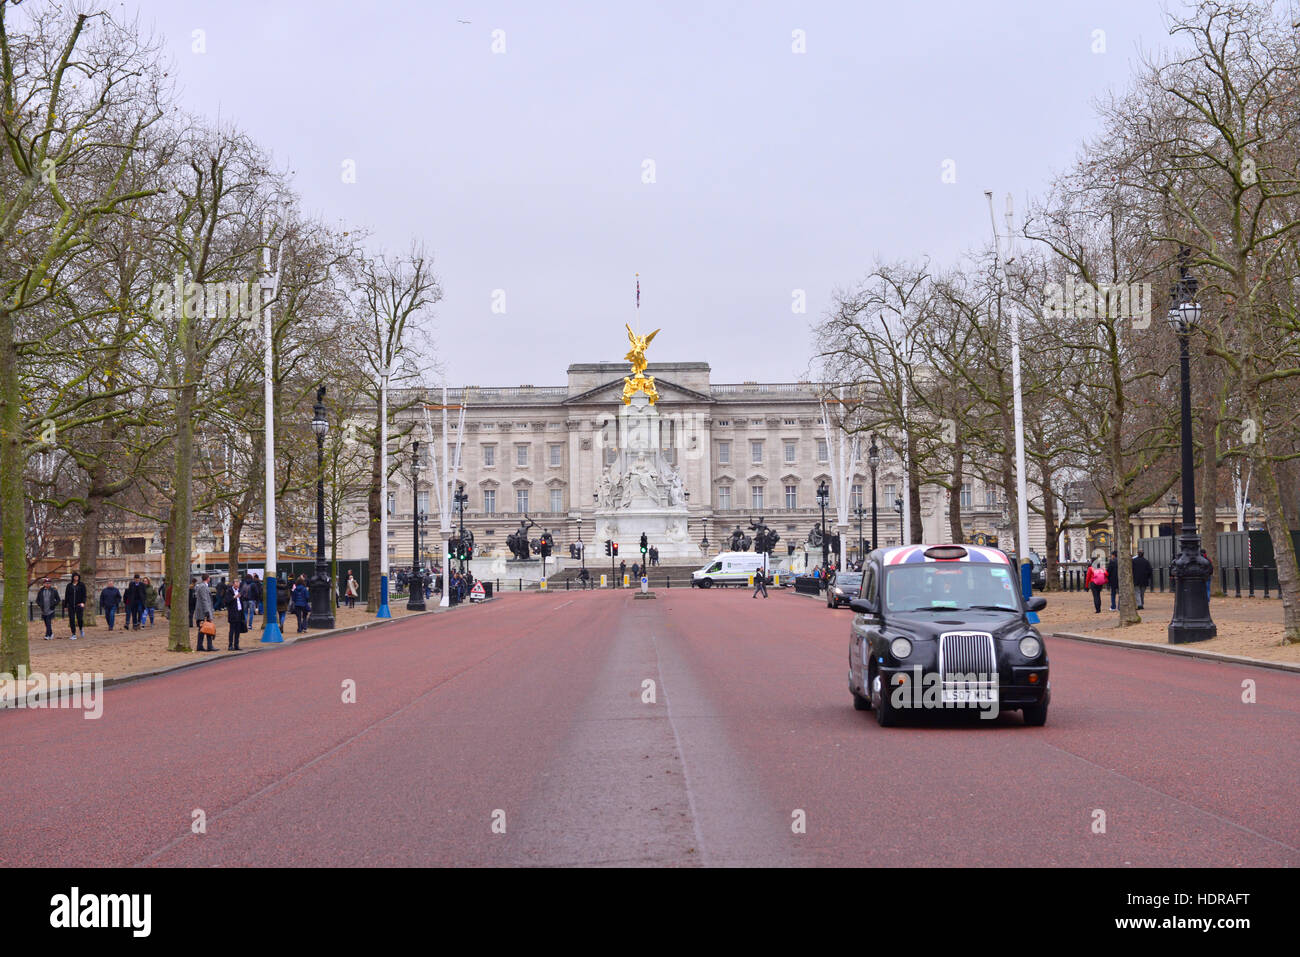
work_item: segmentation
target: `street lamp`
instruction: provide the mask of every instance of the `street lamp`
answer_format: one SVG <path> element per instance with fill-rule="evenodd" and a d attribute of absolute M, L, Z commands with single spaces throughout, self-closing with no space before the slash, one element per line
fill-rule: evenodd
<path fill-rule="evenodd" d="M 707 536 L 707 532 L 700 541 L 699 546 L 703 554 L 707 557 L 711 544 Z"/>
<path fill-rule="evenodd" d="M 425 603 L 423 578 L 419 555 L 419 529 L 418 478 L 421 467 L 419 456 L 419 443 L 417 439 L 413 444 L 412 463 L 413 528 L 413 560 L 407 607 L 409 611 L 424 611 L 426 607 Z"/>
<path fill-rule="evenodd" d="M 1189 336 L 1201 317 L 1201 305 L 1196 299 L 1197 282 L 1188 269 L 1189 248 L 1183 247 L 1179 254 L 1179 279 L 1172 287 L 1168 322 L 1178 337 L 1180 359 L 1183 528 L 1180 542 L 1182 551 L 1171 564 L 1170 575 L 1175 583 L 1174 613 L 1167 631 L 1170 644 L 1188 643 L 1212 639 L 1217 633 L 1217 627 L 1210 617 L 1208 587 L 1211 570 L 1209 563 L 1201 554 L 1201 540 L 1196 524 L 1190 373 Z"/>
<path fill-rule="evenodd" d="M 1179 508 L 1179 502 L 1177 494 L 1171 494 L 1168 503 L 1171 510 L 1171 520 L 1170 524 L 1171 532 L 1171 537 L 1176 537 L 1176 527 Z"/>
<path fill-rule="evenodd" d="M 311 427 L 316 437 L 318 458 L 317 503 L 317 535 L 315 573 L 309 586 L 311 607 L 308 623 L 309 628 L 331 629 L 335 627 L 335 619 L 332 612 L 331 589 L 331 580 L 325 558 L 324 478 L 323 473 L 323 443 L 329 428 L 326 408 L 324 404 L 325 386 L 321 385 L 318 389 L 311 422 Z"/>
<path fill-rule="evenodd" d="M 873 549 L 879 547 L 879 543 L 877 519 L 877 471 L 880 461 L 880 455 L 876 440 L 876 434 L 872 433 L 868 457 L 868 462 L 870 467 L 872 479 L 872 502 L 871 509 L 873 538 L 872 536 Z"/>
<path fill-rule="evenodd" d="M 816 498 L 821 510 L 822 565 L 824 569 L 828 564 L 828 539 L 825 520 L 825 510 L 829 500 L 829 492 L 824 479 L 817 487 Z"/>
<path fill-rule="evenodd" d="M 459 541 L 460 571 L 463 576 L 465 573 L 465 565 L 466 543 L 464 521 L 464 508 L 468 501 L 468 495 L 465 490 L 464 482 L 458 484 L 457 489 L 453 496 L 453 502 L 459 513 Z"/>
<path fill-rule="evenodd" d="M 865 557 L 865 552 L 863 526 L 864 518 L 868 510 L 860 503 L 854 507 L 853 512 L 858 519 L 859 529 L 859 544 L 858 555 L 860 563 Z"/>

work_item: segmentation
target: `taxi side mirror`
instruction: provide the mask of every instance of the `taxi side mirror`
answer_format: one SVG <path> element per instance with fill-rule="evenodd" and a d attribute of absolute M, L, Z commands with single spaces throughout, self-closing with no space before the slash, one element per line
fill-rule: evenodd
<path fill-rule="evenodd" d="M 1042 596 L 1033 596 L 1026 601 L 1026 610 L 1030 612 L 1037 612 L 1046 607 L 1048 603 L 1046 598 Z"/>
<path fill-rule="evenodd" d="M 875 604 L 868 599 L 862 598 L 858 598 L 850 601 L 849 605 L 852 610 L 860 614 L 873 615 L 877 614 L 877 609 Z"/>

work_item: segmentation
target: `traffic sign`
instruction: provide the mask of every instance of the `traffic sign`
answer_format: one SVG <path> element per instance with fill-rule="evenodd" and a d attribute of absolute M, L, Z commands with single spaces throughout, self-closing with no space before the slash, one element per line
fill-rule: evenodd
<path fill-rule="evenodd" d="M 476 581 L 470 592 L 470 598 L 471 602 L 485 600 L 485 592 L 484 587 L 481 581 Z"/>

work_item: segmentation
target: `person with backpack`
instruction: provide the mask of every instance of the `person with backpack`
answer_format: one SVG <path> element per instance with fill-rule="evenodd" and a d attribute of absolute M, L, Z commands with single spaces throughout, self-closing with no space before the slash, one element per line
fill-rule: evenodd
<path fill-rule="evenodd" d="M 1100 615 L 1101 607 L 1101 592 L 1108 579 L 1108 574 L 1099 557 L 1096 557 L 1085 573 L 1085 587 L 1092 591 L 1095 613 Z"/>
<path fill-rule="evenodd" d="M 43 579 L 42 587 L 36 594 L 35 602 L 45 626 L 44 640 L 53 640 L 52 622 L 60 602 L 58 591 L 51 585 L 49 577 Z"/>
<path fill-rule="evenodd" d="M 1151 585 L 1153 577 L 1153 570 L 1149 560 L 1145 558 L 1143 550 L 1140 549 L 1132 561 L 1133 576 L 1138 610 L 1143 610 L 1145 592 Z"/>
<path fill-rule="evenodd" d="M 67 610 L 72 640 L 76 640 L 80 631 L 80 637 L 84 638 L 84 612 L 86 600 L 86 589 L 79 572 L 72 572 L 72 578 L 65 591 L 64 605 Z"/>
<path fill-rule="evenodd" d="M 300 634 L 307 631 L 307 623 L 310 612 L 310 591 L 304 575 L 300 574 L 293 587 L 292 601 L 298 625 L 296 632 Z"/>
<path fill-rule="evenodd" d="M 109 632 L 113 632 L 117 611 L 122 599 L 122 595 L 111 580 L 99 594 L 99 607 L 105 618 Z"/>
<path fill-rule="evenodd" d="M 1110 601 L 1110 610 L 1114 611 L 1117 610 L 1117 592 L 1119 583 L 1118 572 L 1118 565 L 1117 552 L 1112 550 L 1106 569 Z"/>
<path fill-rule="evenodd" d="M 278 624 L 283 629 L 290 602 L 290 587 L 287 578 L 281 577 L 277 583 L 276 598 Z"/>
<path fill-rule="evenodd" d="M 146 577 L 143 580 L 143 609 L 149 620 L 149 625 L 152 629 L 155 623 L 155 611 L 158 599 L 158 593 L 157 589 L 151 582 L 150 578 Z"/>

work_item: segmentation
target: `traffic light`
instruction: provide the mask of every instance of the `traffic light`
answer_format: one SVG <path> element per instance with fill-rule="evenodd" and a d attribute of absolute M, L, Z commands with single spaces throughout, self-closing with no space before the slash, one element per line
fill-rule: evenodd
<path fill-rule="evenodd" d="M 618 554 L 619 546 L 617 542 L 612 542 L 612 555 L 616 557 Z"/>
<path fill-rule="evenodd" d="M 643 556 L 648 552 L 648 541 L 647 534 L 643 532 L 640 537 L 640 551 Z"/>
<path fill-rule="evenodd" d="M 605 540 L 605 556 L 612 556 L 613 552 L 611 550 L 612 543 L 611 540 Z"/>

